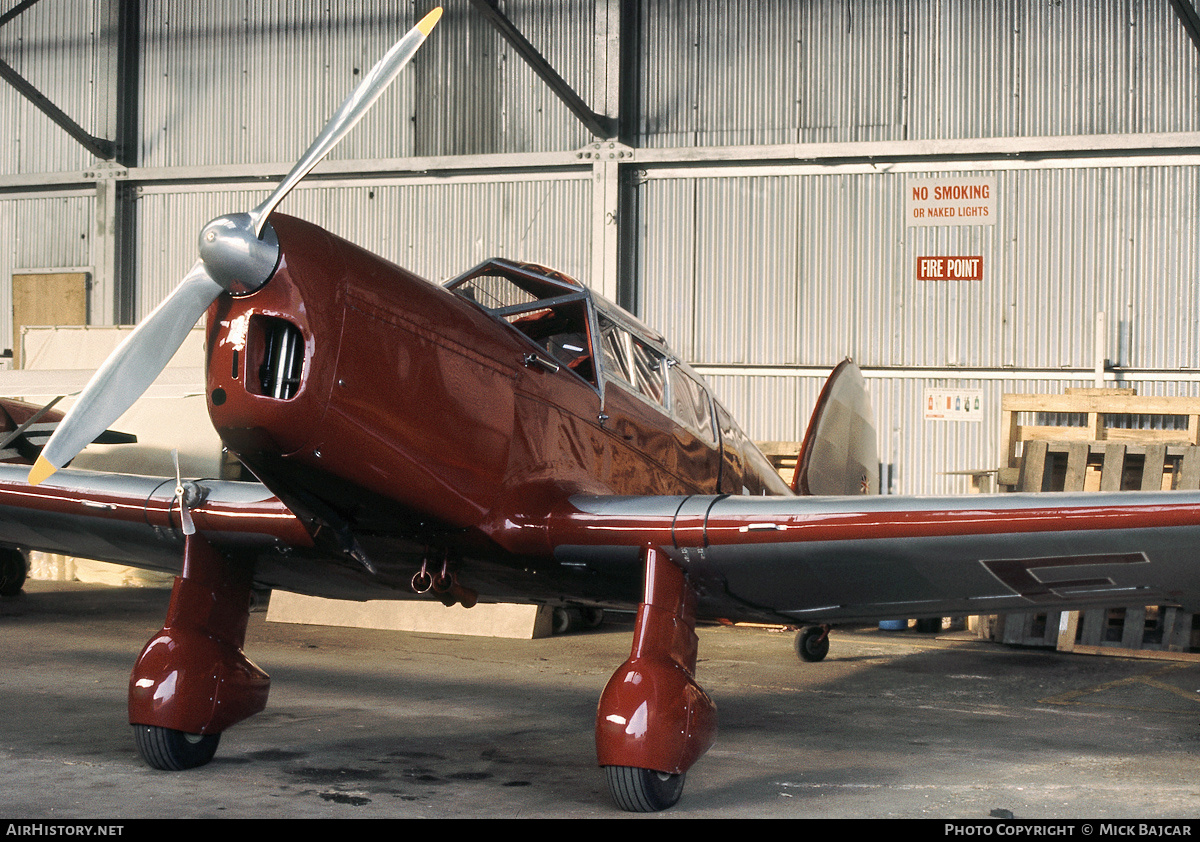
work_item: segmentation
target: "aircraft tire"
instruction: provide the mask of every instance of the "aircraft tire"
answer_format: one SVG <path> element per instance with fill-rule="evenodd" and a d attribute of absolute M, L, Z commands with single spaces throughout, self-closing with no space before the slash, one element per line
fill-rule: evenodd
<path fill-rule="evenodd" d="M 611 796 L 619 808 L 631 812 L 655 812 L 669 808 L 679 801 L 687 773 L 671 774 L 636 767 L 614 766 L 605 766 Z"/>
<path fill-rule="evenodd" d="M 577 630 L 583 622 L 583 614 L 580 609 L 573 607 L 556 607 L 553 611 L 553 634 L 565 634 Z"/>
<path fill-rule="evenodd" d="M 205 765 L 213 758 L 219 744 L 220 734 L 198 735 L 157 726 L 133 725 L 135 740 L 140 754 L 145 762 L 153 768 L 166 771 L 180 771 Z"/>
<path fill-rule="evenodd" d="M 812 626 L 804 629 L 797 633 L 795 640 L 796 652 L 801 659 L 808 662 L 819 662 L 827 656 L 830 646 L 828 635 L 823 633 L 823 629 L 818 626 Z"/>
<path fill-rule="evenodd" d="M 24 554 L 18 550 L 0 549 L 0 596 L 11 597 L 19 594 L 26 580 L 27 574 L 27 564 Z"/>

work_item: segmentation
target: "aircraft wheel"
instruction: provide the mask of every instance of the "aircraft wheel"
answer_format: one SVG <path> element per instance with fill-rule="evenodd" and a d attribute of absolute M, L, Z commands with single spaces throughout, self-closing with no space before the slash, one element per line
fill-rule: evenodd
<path fill-rule="evenodd" d="M 220 734 L 203 735 L 192 734 L 157 726 L 134 725 L 135 740 L 140 754 L 146 763 L 157 770 L 180 771 L 205 765 L 213 758 L 219 744 Z"/>
<path fill-rule="evenodd" d="M 798 656 L 803 660 L 809 662 L 819 662 L 827 656 L 830 646 L 827 630 L 819 626 L 812 626 L 804 629 L 797 633 L 795 640 L 795 646 Z"/>
<path fill-rule="evenodd" d="M 679 800 L 687 773 L 671 774 L 641 768 L 609 765 L 605 769 L 611 795 L 614 801 L 621 809 L 632 812 L 656 812 L 673 806 Z"/>
<path fill-rule="evenodd" d="M 583 615 L 581 610 L 577 608 L 557 607 L 553 610 L 553 634 L 565 634 L 578 628 L 583 621 Z"/>
<path fill-rule="evenodd" d="M 27 564 L 24 554 L 17 550 L 5 549 L 0 551 L 0 596 L 9 597 L 19 595 L 27 576 Z"/>
<path fill-rule="evenodd" d="M 603 623 L 604 617 L 604 610 L 599 608 L 591 608 L 582 610 L 582 619 L 586 628 L 597 628 Z"/>

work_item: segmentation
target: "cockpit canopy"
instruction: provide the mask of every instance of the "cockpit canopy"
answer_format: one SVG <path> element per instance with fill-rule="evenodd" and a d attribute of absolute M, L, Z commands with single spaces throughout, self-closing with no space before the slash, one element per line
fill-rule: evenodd
<path fill-rule="evenodd" d="M 593 385 L 603 395 L 606 383 L 613 383 L 658 407 L 710 443 L 719 440 L 713 402 L 698 377 L 672 355 L 661 336 L 621 308 L 601 298 L 578 281 L 562 273 L 534 264 L 519 264 L 495 258 L 446 283 L 446 288 L 478 305 L 525 335 L 558 363 Z"/>
<path fill-rule="evenodd" d="M 531 340 L 555 360 L 595 386 L 600 384 L 592 354 L 594 323 L 589 290 L 577 281 L 561 273 L 533 264 L 519 264 L 498 260 L 491 260 L 448 282 L 446 288 L 476 303 L 494 316 L 507 322 Z"/>
<path fill-rule="evenodd" d="M 539 265 L 491 259 L 445 284 L 446 289 L 472 302 L 522 334 L 551 360 L 537 359 L 541 365 L 566 368 L 596 389 L 602 402 L 609 386 L 645 401 L 708 444 L 737 455 L 737 476 L 742 477 L 741 460 L 753 461 L 776 493 L 790 493 L 788 488 L 689 366 L 674 357 L 661 336 L 623 309 L 592 292 L 580 282 L 560 272 Z"/>

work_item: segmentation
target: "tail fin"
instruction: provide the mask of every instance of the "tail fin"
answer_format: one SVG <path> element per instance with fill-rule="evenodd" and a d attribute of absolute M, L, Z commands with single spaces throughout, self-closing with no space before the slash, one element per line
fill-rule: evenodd
<path fill-rule="evenodd" d="M 804 495 L 842 495 L 875 494 L 879 492 L 877 444 L 873 413 L 861 371 L 848 357 L 833 370 L 822 391 L 815 408 L 800 451 L 792 484 L 793 492 Z"/>

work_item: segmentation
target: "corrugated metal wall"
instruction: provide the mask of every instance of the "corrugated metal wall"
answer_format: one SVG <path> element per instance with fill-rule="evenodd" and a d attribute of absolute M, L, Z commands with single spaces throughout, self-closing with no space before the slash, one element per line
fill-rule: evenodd
<path fill-rule="evenodd" d="M 377 3 L 260 3 L 249 0 L 219 0 L 202 3 L 180 3 L 173 0 L 147 0 L 143 4 L 141 165 L 155 167 L 258 163 L 297 159 L 355 84 L 393 42 L 413 25 L 412 3 L 381 4 Z M 356 131 L 332 153 L 336 158 L 400 157 L 413 154 L 414 77 L 405 73 Z"/>
<path fill-rule="evenodd" d="M 638 5 L 636 146 L 658 147 L 827 141 L 896 140 L 1200 131 L 1200 60 L 1166 0 L 1064 0 L 1059 3 L 847 0 L 645 0 Z M 172 166 L 279 161 L 297 156 L 362 72 L 432 3 L 349 0 L 334 5 L 233 0 L 143 0 L 141 165 Z M 334 156 L 345 159 L 579 148 L 591 139 L 565 108 L 465 0 L 448 0 L 446 17 L 421 59 Z M 0 29 L 0 55 L 82 125 L 102 137 L 110 126 L 112 37 L 106 0 L 61 0 L 38 4 Z M 590 97 L 595 59 L 592 0 L 505 0 L 500 6 L 574 89 Z M 18 97 L 4 95 L 4 124 L 18 130 L 5 137 L 0 172 L 58 171 L 89 166 L 88 156 Z"/>
<path fill-rule="evenodd" d="M 0 279 L 0 327 L 0 349 L 11 349 L 16 338 L 13 334 L 12 288 L 11 279 L 13 274 L 46 269 L 63 268 L 83 269 L 90 266 L 93 235 L 93 197 L 89 191 L 58 191 L 51 193 L 0 200 Z"/>
<path fill-rule="evenodd" d="M 555 174 L 512 177 L 465 177 L 300 185 L 285 201 L 279 211 L 301 217 L 372 250 L 432 281 L 442 282 L 493 256 L 551 265 L 576 276 L 585 276 L 589 252 L 588 227 L 562 224 L 564 220 L 585 220 L 589 211 L 591 184 L 586 175 Z M 143 188 L 138 202 L 143 234 L 139 241 L 139 271 L 144 291 L 139 318 L 170 292 L 197 258 L 194 238 L 178 232 L 199 231 L 206 222 L 231 208 L 251 208 L 265 198 L 264 191 L 229 188 L 199 192 L 165 186 Z"/>
<path fill-rule="evenodd" d="M 1200 129 L 1200 59 L 1166 0 L 1064 0 L 1060 2 L 978 2 L 974 0 L 807 0 L 803 2 L 730 2 L 723 0 L 641 3 L 640 146 L 673 146 L 928 139 L 1188 131 Z"/>
<path fill-rule="evenodd" d="M 287 161 L 298 157 L 359 79 L 383 54 L 433 3 L 381 3 L 376 0 L 352 0 L 335 4 L 263 3 L 252 0 L 207 0 L 203 3 L 148 0 L 144 2 L 142 161 L 143 166 L 187 166 Z M 585 145 L 588 134 L 486 21 L 461 2 L 449 4 L 437 38 L 431 39 L 414 65 L 330 157 L 337 160 L 569 149 Z M 502 4 L 513 21 L 578 91 L 591 89 L 593 5 L 587 0 L 551 3 L 509 2 Z"/>
<path fill-rule="evenodd" d="M 1106 313 L 1106 357 L 1123 368 L 1160 373 L 1154 382 L 1138 382 L 1139 394 L 1200 393 L 1200 165 L 1083 167 L 1072 165 L 966 172 L 996 178 L 1000 214 L 995 225 L 906 227 L 905 192 L 912 180 L 964 172 L 862 172 L 862 166 L 772 168 L 771 175 L 648 171 L 637 187 L 640 305 L 644 320 L 663 328 L 682 355 L 710 374 L 729 407 L 760 440 L 800 440 L 821 384 L 820 377 L 772 375 L 772 367 L 828 367 L 847 355 L 874 371 L 870 381 L 880 423 L 880 452 L 898 466 L 897 492 L 963 492 L 967 481 L 944 472 L 996 467 L 1000 393 L 1022 391 L 1058 391 L 1069 385 L 1090 385 L 1095 358 L 1096 312 Z M 925 387 L 983 389 L 986 423 L 924 420 L 921 407 Z M 919 281 L 915 264 L 921 255 L 981 255 L 985 271 L 983 281 Z M 921 368 L 964 369 L 961 377 L 920 378 Z M 1042 371 L 1058 379 L 1023 382 L 1019 372 Z"/>
<path fill-rule="evenodd" d="M 1000 392 L 1090 384 L 1095 311 L 1106 311 L 1109 357 L 1146 378 L 1137 384 L 1146 394 L 1196 390 L 1200 355 L 1200 161 L 1193 155 L 1117 157 L 1088 149 L 1087 135 L 1126 136 L 1134 149 L 1143 133 L 1200 132 L 1200 58 L 1166 0 L 1002 0 L 644 0 L 623 4 L 637 20 L 622 48 L 633 84 L 626 142 L 635 149 L 679 151 L 672 163 L 633 160 L 621 182 L 631 219 L 620 262 L 633 270 L 623 281 L 645 320 L 664 330 L 684 357 L 704 367 L 755 438 L 798 439 L 826 369 L 848 353 L 870 368 L 884 461 L 895 465 L 894 491 L 963 491 L 966 482 L 943 472 L 994 466 L 998 422 L 926 422 L 919 412 L 925 387 L 979 388 L 997 409 Z M 136 315 L 154 307 L 194 260 L 194 234 L 209 217 L 257 204 L 268 187 L 225 172 L 244 165 L 284 166 L 299 155 L 358 78 L 433 0 L 259 3 L 254 0 L 141 0 L 140 120 L 135 174 L 112 174 L 7 86 L 0 86 L 0 312 L 7 312 L 11 271 L 97 262 L 98 193 L 78 183 L 111 178 L 131 182 Z M 584 278 L 596 264 L 593 218 L 613 206 L 597 199 L 589 162 L 567 166 L 552 154 L 584 148 L 593 138 L 466 0 L 447 0 L 445 17 L 422 55 L 332 157 L 349 166 L 341 180 L 307 181 L 283 206 L 438 281 L 494 254 L 549 263 Z M 111 138 L 116 102 L 113 0 L 41 1 L 0 29 L 1 56 L 86 129 Z M 712 146 L 1045 138 L 1082 135 L 1046 160 L 940 160 L 902 149 L 886 162 L 845 162 L 829 147 L 808 165 L 744 157 L 735 169 L 703 154 Z M 500 7 L 583 99 L 594 102 L 607 55 L 595 32 L 598 0 L 501 0 Z M 956 175 L 994 177 L 999 217 L 993 226 L 907 227 L 903 222 L 905 187 L 913 179 Z M 914 261 L 928 254 L 982 254 L 986 273 L 980 282 L 917 282 Z M 432 174 L 379 174 L 369 162 L 409 156 L 458 156 L 456 168 Z M 496 153 L 530 155 L 521 169 L 494 167 Z M 0 318 L 0 348 L 12 344 L 7 320 Z"/>
<path fill-rule="evenodd" d="M 958 172 L 864 172 L 857 166 L 774 168 L 771 175 L 648 171 L 637 187 L 640 309 L 645 319 L 663 327 L 681 353 L 698 364 L 822 366 L 849 353 L 865 367 L 1092 368 L 1094 316 L 1097 311 L 1110 312 L 1109 347 L 1128 334 L 1134 342 L 1120 363 L 1136 369 L 1196 369 L 1200 364 L 1200 166 L 1045 167 Z M 916 180 L 951 175 L 995 177 L 1000 218 L 992 225 L 908 227 L 905 218 L 905 189 Z M 985 259 L 983 281 L 916 281 L 918 255 L 979 255 Z"/>
<path fill-rule="evenodd" d="M 107 74 L 111 70 L 106 59 L 111 50 L 111 32 L 107 27 L 106 0 L 69 0 L 65 2 L 42 3 L 0 27 L 0 59 L 11 66 L 73 120 L 97 136 L 111 136 L 113 122 Z M 5 90 L 0 99 L 0 119 L 5 130 L 0 138 L 0 173 L 47 173 L 90 167 L 95 160 L 78 144 L 7 85 L 0 83 Z"/>

